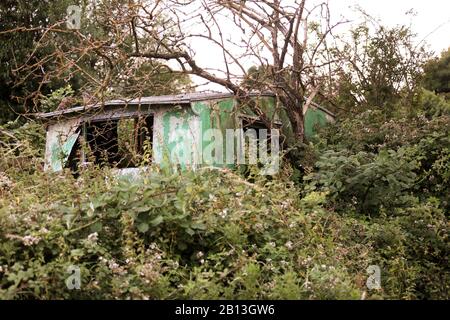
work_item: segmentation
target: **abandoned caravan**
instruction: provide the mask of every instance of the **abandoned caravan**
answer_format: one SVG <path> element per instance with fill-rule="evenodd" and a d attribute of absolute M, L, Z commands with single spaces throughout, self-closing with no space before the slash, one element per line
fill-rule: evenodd
<path fill-rule="evenodd" d="M 232 93 L 190 93 L 178 95 L 145 97 L 131 100 L 113 100 L 98 104 L 74 107 L 47 113 L 41 113 L 36 116 L 45 122 L 46 128 L 45 171 L 59 171 L 67 167 L 75 171 L 90 164 L 114 166 L 122 173 L 134 173 L 138 168 L 152 163 L 161 166 L 174 166 L 182 168 L 196 168 L 200 166 L 231 167 L 246 162 L 255 163 L 261 159 L 262 150 L 266 150 L 266 158 L 272 167 L 279 164 L 274 156 L 279 153 L 280 143 L 280 132 L 289 132 L 289 126 L 282 109 L 274 95 L 270 93 L 249 93 L 247 104 L 240 102 Z M 313 135 L 315 126 L 334 120 L 334 115 L 320 106 L 313 104 L 305 114 L 305 131 L 307 136 Z M 243 148 L 247 141 L 257 142 L 252 151 L 259 150 L 258 160 L 250 154 L 249 160 Z M 253 112 L 255 107 L 265 115 L 263 120 Z"/>

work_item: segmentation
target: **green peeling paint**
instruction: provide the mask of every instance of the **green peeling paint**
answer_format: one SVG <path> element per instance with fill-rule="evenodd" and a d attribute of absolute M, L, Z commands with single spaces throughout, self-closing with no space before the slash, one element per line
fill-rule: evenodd
<path fill-rule="evenodd" d="M 160 155 L 162 167 L 166 167 L 171 163 L 179 163 L 182 169 L 194 165 L 197 161 L 199 151 L 195 146 L 199 146 L 198 137 L 198 131 L 196 118 L 199 117 L 191 110 L 187 108 L 179 110 L 173 110 L 167 111 L 163 114 L 162 119 L 163 131 L 162 136 L 156 133 L 157 139 L 162 137 L 161 141 L 158 141 L 156 152 Z"/>
<path fill-rule="evenodd" d="M 238 127 L 238 123 L 235 110 L 235 103 L 234 99 L 225 99 L 218 101 L 210 101 L 196 102 L 192 104 L 192 108 L 199 117 L 201 125 L 200 139 L 201 141 L 201 155 L 206 157 L 209 152 L 214 152 L 210 165 L 218 167 L 232 167 L 232 165 L 225 164 L 225 140 L 223 143 L 224 148 L 221 155 L 215 154 L 215 151 L 211 150 L 213 143 L 211 136 L 203 135 L 211 129 L 220 129 L 223 139 L 225 139 L 227 129 L 234 129 Z"/>
<path fill-rule="evenodd" d="M 305 118 L 305 134 L 307 138 L 310 138 L 314 136 L 317 127 L 321 127 L 325 125 L 327 122 L 326 113 L 319 109 L 309 108 L 306 113 Z"/>
<path fill-rule="evenodd" d="M 256 116 L 249 106 L 237 106 L 236 99 L 228 98 L 228 99 L 193 102 L 190 108 L 176 109 L 165 111 L 162 116 L 162 137 L 157 152 L 160 156 L 161 166 L 165 167 L 172 163 L 179 163 L 182 169 L 193 164 L 192 159 L 196 158 L 196 164 L 201 163 L 218 167 L 234 167 L 226 162 L 226 130 L 240 128 L 241 124 L 240 115 Z M 276 98 L 271 97 L 256 98 L 257 105 L 270 119 L 283 122 L 282 127 L 284 134 L 293 136 L 286 116 L 282 110 L 277 110 Z M 313 137 L 317 127 L 327 124 L 327 117 L 324 111 L 311 107 L 307 112 L 305 118 L 305 131 L 307 138 Z M 219 129 L 223 139 L 221 154 L 217 155 L 217 150 L 212 149 L 214 138 L 210 135 L 204 135 L 211 129 Z M 234 146 L 235 146 L 234 154 L 236 156 L 237 136 L 235 136 Z M 205 158 L 212 159 L 211 163 L 205 163 Z M 184 161 L 185 157 L 191 161 Z"/>
<path fill-rule="evenodd" d="M 54 172 L 63 170 L 63 164 L 66 163 L 73 148 L 80 134 L 80 131 L 69 136 L 67 140 L 63 144 L 59 143 L 54 143 L 51 147 L 51 157 L 50 161 L 51 167 Z"/>

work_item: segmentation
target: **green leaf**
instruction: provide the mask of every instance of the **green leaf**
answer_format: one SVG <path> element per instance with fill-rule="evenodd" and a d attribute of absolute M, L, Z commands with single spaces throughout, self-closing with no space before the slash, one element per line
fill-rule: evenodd
<path fill-rule="evenodd" d="M 160 214 L 159 216 L 154 219 L 150 222 L 152 226 L 156 226 L 163 222 L 164 219 L 163 218 Z"/>
<path fill-rule="evenodd" d="M 99 232 L 102 230 L 103 224 L 101 222 L 97 222 L 90 226 L 91 233 L 92 232 Z"/>
<path fill-rule="evenodd" d="M 206 225 L 202 223 L 199 222 L 197 223 L 192 224 L 192 228 L 194 229 L 201 230 L 206 230 Z"/>
<path fill-rule="evenodd" d="M 150 211 L 151 207 L 147 206 L 143 206 L 141 207 L 135 207 L 134 210 L 135 211 L 139 213 L 146 212 Z"/>
<path fill-rule="evenodd" d="M 74 249 L 70 251 L 71 256 L 76 257 L 80 257 L 84 255 L 84 253 L 82 249 Z"/>
<path fill-rule="evenodd" d="M 150 226 L 146 223 L 140 223 L 137 228 L 138 228 L 138 230 L 142 233 L 144 233 L 148 231 L 149 227 Z"/>

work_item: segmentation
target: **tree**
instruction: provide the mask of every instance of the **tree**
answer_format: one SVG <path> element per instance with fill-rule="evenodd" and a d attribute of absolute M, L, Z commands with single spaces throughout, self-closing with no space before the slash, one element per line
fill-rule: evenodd
<path fill-rule="evenodd" d="M 328 8 L 325 2 L 313 7 L 306 7 L 306 0 L 292 1 L 289 5 L 280 1 L 241 1 L 219 0 L 185 1 L 168 0 L 151 2 L 145 0 L 125 1 L 102 1 L 93 8 L 86 7 L 83 15 L 95 23 L 96 32 L 91 32 L 87 26 L 79 30 L 65 30 L 59 26 L 46 28 L 46 36 L 39 45 L 57 44 L 59 36 L 68 37 L 65 45 L 54 45 L 53 55 L 57 57 L 55 70 L 46 74 L 46 78 L 60 77 L 62 72 L 80 74 L 96 88 L 95 93 L 101 99 L 108 95 L 120 75 L 133 74 L 137 63 L 149 63 L 159 68 L 163 64 L 168 73 L 196 76 L 224 87 L 238 96 L 243 102 L 250 103 L 246 98 L 249 91 L 267 89 L 275 93 L 283 106 L 291 124 L 297 141 L 302 142 L 304 138 L 304 127 L 303 114 L 329 74 L 333 73 L 329 55 L 326 51 L 331 31 L 338 23 L 331 26 Z M 203 61 L 197 61 L 192 45 L 193 38 L 207 41 L 209 47 L 216 47 L 222 52 L 223 64 L 214 71 L 203 66 Z M 258 68 L 264 68 L 269 72 L 263 83 L 256 81 L 252 87 L 245 86 L 241 80 L 249 76 L 241 60 L 248 59 L 256 62 Z M 95 55 L 102 66 L 102 77 L 94 76 L 79 63 Z M 226 38 L 226 28 L 233 28 L 233 37 Z M 32 71 L 39 73 L 38 63 Z M 121 72 L 115 72 L 118 65 Z"/>
<path fill-rule="evenodd" d="M 433 58 L 426 64 L 424 69 L 425 73 L 424 80 L 424 87 L 429 90 L 433 91 L 439 94 L 441 93 L 448 94 L 450 93 L 450 46 L 447 50 L 442 52 L 440 58 Z"/>
<path fill-rule="evenodd" d="M 32 103 L 30 93 L 38 90 L 43 94 L 48 93 L 51 88 L 51 84 L 40 86 L 44 71 L 52 64 L 48 60 L 41 64 L 39 72 L 26 75 L 19 71 L 21 65 L 33 65 L 42 57 L 51 54 L 52 47 L 37 47 L 36 44 L 43 35 L 45 29 L 49 27 L 58 20 L 58 13 L 65 9 L 70 1 L 66 0 L 51 1 L 29 0 L 5 0 L 0 3 L 0 40 L 1 44 L 0 51 L 0 123 L 16 118 L 18 113 L 23 113 Z M 28 32 L 20 32 L 26 30 Z"/>
<path fill-rule="evenodd" d="M 0 99 L 4 105 L 0 111 L 0 121 L 11 120 L 15 114 L 22 114 L 44 110 L 40 107 L 46 96 L 60 88 L 64 88 L 69 85 L 73 89 L 78 98 L 71 103 L 91 103 L 102 98 L 127 95 L 136 96 L 140 95 L 167 94 L 190 90 L 190 82 L 189 77 L 179 73 L 174 73 L 160 61 L 135 58 L 131 59 L 123 59 L 122 51 L 127 54 L 134 43 L 133 32 L 124 32 L 131 29 L 132 20 L 119 20 L 122 14 L 129 17 L 136 8 L 131 1 L 120 0 L 114 1 L 101 1 L 87 0 L 78 2 L 82 11 L 81 21 L 82 30 L 69 29 L 66 24 L 68 7 L 77 3 L 68 0 L 46 1 L 35 1 L 9 0 L 0 4 L 0 16 L 3 23 L 0 32 L 0 38 L 5 45 L 0 49 L 1 67 L 0 85 L 1 89 Z M 142 37 L 141 41 L 145 43 L 145 47 L 152 46 L 152 40 L 147 37 Z M 117 41 L 121 44 L 121 51 L 113 49 Z M 110 20 L 112 12 L 120 23 Z M 155 27 L 159 26 L 156 20 Z M 114 35 L 124 36 L 119 38 Z"/>
<path fill-rule="evenodd" d="M 415 103 L 414 99 L 421 88 L 422 69 L 429 56 L 424 46 L 415 44 L 415 36 L 408 27 L 402 26 L 390 28 L 378 24 L 372 25 L 373 20 L 365 22 L 352 30 L 350 40 L 343 39 L 342 43 L 335 48 L 334 54 L 341 65 L 341 69 L 337 74 L 332 84 L 331 92 L 327 98 L 345 112 L 361 112 L 369 108 L 382 110 L 386 114 L 395 111 L 398 103 L 406 103 L 413 107 Z"/>

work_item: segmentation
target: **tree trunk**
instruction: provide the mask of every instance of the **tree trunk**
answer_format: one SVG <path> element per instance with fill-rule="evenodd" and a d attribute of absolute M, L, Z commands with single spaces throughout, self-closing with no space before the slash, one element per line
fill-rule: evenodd
<path fill-rule="evenodd" d="M 304 120 L 303 113 L 301 108 L 296 108 L 293 113 L 293 118 L 295 118 L 291 120 L 295 137 L 296 142 L 304 143 Z"/>
<path fill-rule="evenodd" d="M 303 143 L 305 139 L 304 136 L 304 118 L 302 104 L 297 102 L 296 104 L 293 100 L 284 95 L 279 98 L 284 107 L 287 113 L 290 122 L 292 127 L 294 137 L 296 143 Z"/>

